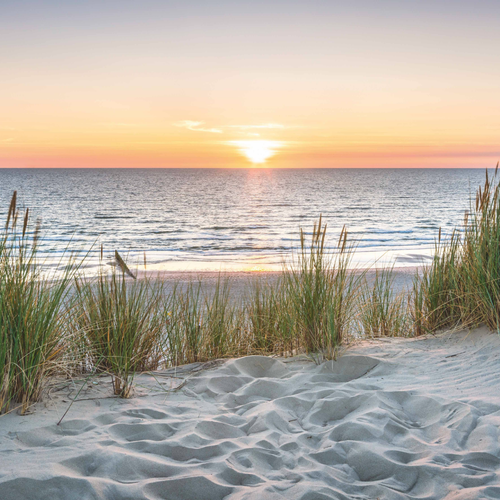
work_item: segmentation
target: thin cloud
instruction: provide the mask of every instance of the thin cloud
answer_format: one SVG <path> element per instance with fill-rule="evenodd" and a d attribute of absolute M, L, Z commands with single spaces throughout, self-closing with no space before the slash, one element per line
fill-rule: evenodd
<path fill-rule="evenodd" d="M 227 125 L 216 128 L 204 128 L 205 122 L 192 120 L 184 120 L 173 125 L 193 131 L 215 133 L 224 133 L 224 131 L 229 131 L 229 129 L 234 129 L 247 136 L 252 137 L 258 137 L 261 135 L 256 130 L 283 130 L 291 127 L 276 123 L 232 125 Z"/>
<path fill-rule="evenodd" d="M 205 123 L 201 121 L 184 120 L 175 124 L 176 127 L 185 128 L 189 130 L 198 132 L 219 133 L 223 133 L 223 131 L 219 129 L 215 128 L 205 128 L 201 127 Z"/>

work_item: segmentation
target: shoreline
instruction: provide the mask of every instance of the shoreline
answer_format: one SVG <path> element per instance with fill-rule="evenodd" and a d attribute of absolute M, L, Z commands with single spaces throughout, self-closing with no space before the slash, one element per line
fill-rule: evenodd
<path fill-rule="evenodd" d="M 164 252 L 158 251 L 145 251 L 126 252 L 119 249 L 120 255 L 134 273 L 143 273 L 145 269 L 148 274 L 160 274 L 166 276 L 201 274 L 199 275 L 222 274 L 269 274 L 281 272 L 284 263 L 289 264 L 292 256 L 297 249 L 291 249 L 281 255 L 274 255 L 251 253 L 245 256 L 223 255 L 216 259 L 198 260 L 169 260 Z M 402 272 L 424 266 L 431 262 L 436 248 L 430 245 L 430 247 L 404 248 L 389 250 L 372 249 L 368 250 L 353 249 L 348 268 L 358 271 L 380 268 L 387 268 L 392 267 L 396 270 Z M 100 250 L 96 249 L 87 254 L 82 263 L 82 269 L 90 274 L 98 270 L 103 263 L 110 266 L 114 266 L 114 251 L 105 250 L 102 261 Z M 40 257 L 44 267 L 58 269 L 60 265 L 62 254 L 58 252 L 42 251 Z M 333 257 L 338 254 L 325 252 L 326 258 Z M 78 255 L 83 256 L 86 252 L 80 251 Z M 144 267 L 144 255 L 147 259 Z"/>

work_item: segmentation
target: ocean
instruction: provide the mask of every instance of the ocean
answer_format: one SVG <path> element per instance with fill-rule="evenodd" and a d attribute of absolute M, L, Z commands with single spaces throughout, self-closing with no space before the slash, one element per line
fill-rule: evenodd
<path fill-rule="evenodd" d="M 445 235 L 461 222 L 477 187 L 484 182 L 485 171 L 478 169 L 149 169 L 140 169 L 0 169 L 0 218 L 5 219 L 12 192 L 16 189 L 21 206 L 29 207 L 34 217 L 42 220 L 43 238 L 40 248 L 42 255 L 56 255 L 68 249 L 92 250 L 88 263 L 94 262 L 102 246 L 109 257 L 117 250 L 132 263 L 142 261 L 145 252 L 149 268 L 168 271 L 245 270 L 278 270 L 284 255 L 297 246 L 300 227 L 308 232 L 321 214 L 328 227 L 328 246 L 334 248 L 343 225 L 358 248 L 354 261 L 366 265 L 375 260 L 400 266 L 414 265 L 429 258 L 440 227 Z"/>

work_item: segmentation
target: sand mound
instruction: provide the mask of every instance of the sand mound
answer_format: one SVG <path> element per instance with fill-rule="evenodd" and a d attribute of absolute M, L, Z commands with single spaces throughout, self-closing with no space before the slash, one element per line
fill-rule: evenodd
<path fill-rule="evenodd" d="M 0 418 L 0 498 L 4 500 L 35 499 L 39 500 L 124 499 L 172 500 L 263 499 L 311 500 L 332 499 L 439 499 L 500 498 L 500 393 L 497 386 L 500 375 L 500 337 L 483 331 L 416 341 L 395 340 L 366 343 L 337 360 L 317 366 L 307 361 L 273 359 L 257 356 L 228 361 L 218 368 L 191 373 L 185 369 L 175 374 L 189 379 L 179 392 L 155 392 L 159 386 L 153 377 L 142 375 L 137 384 L 145 388 L 133 400 L 95 399 L 87 392 L 86 401 L 76 402 L 61 426 L 54 425 L 67 406 L 64 393 L 45 409 L 41 404 L 34 416 L 8 415 Z M 109 386 L 101 379 L 95 398 L 107 393 Z M 172 372 L 160 374 L 168 387 L 183 380 L 167 378 Z"/>

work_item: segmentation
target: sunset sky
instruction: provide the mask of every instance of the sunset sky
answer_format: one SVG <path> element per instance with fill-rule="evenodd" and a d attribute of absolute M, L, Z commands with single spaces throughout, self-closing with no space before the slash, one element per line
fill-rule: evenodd
<path fill-rule="evenodd" d="M 0 167 L 492 167 L 500 157 L 500 1 L 389 0 L 343 1 L 225 1 L 205 0 L 161 1 L 18 1 L 1 2 L 0 26 Z"/>

